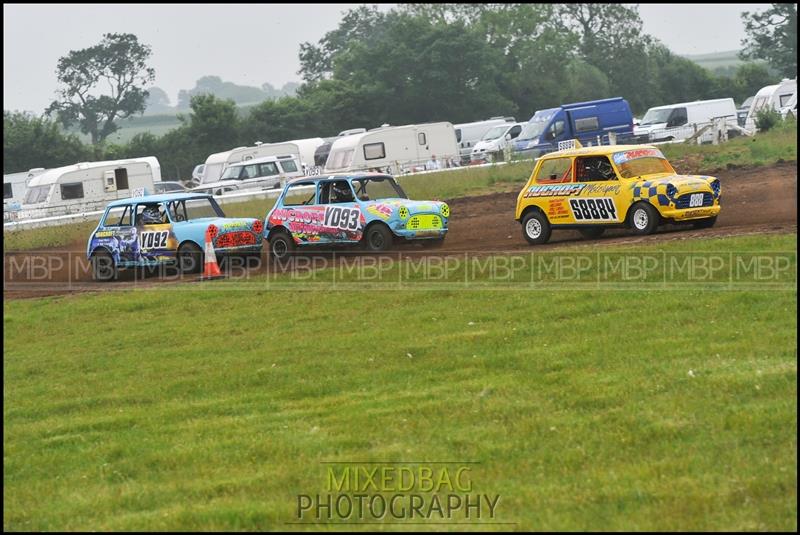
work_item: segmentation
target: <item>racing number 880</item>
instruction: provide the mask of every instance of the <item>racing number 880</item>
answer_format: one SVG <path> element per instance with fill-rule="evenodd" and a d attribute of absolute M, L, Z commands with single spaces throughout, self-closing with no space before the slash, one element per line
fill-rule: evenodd
<path fill-rule="evenodd" d="M 613 199 L 609 198 L 590 198 L 588 199 L 570 199 L 569 201 L 575 220 L 617 220 L 616 208 Z"/>

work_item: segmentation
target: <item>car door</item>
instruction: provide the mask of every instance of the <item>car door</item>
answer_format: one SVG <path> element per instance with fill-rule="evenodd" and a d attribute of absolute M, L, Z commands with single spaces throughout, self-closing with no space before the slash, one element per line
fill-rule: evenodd
<path fill-rule="evenodd" d="M 620 206 L 621 183 L 615 169 L 606 155 L 576 157 L 574 167 L 575 183 L 579 188 L 578 193 L 567 201 L 574 220 L 578 224 L 611 224 L 621 222 L 625 215 L 625 207 Z"/>
<path fill-rule="evenodd" d="M 359 242 L 363 234 L 365 220 L 360 207 L 356 200 L 350 181 L 342 179 L 322 181 L 319 184 L 319 196 L 320 206 L 323 210 L 322 233 L 329 242 Z"/>
<path fill-rule="evenodd" d="M 168 207 L 165 202 L 159 203 L 138 203 L 135 208 L 135 226 L 137 243 L 130 243 L 128 248 L 133 256 L 139 263 L 148 264 L 167 261 L 175 258 L 177 244 Z M 158 213 L 158 218 L 149 215 Z"/>

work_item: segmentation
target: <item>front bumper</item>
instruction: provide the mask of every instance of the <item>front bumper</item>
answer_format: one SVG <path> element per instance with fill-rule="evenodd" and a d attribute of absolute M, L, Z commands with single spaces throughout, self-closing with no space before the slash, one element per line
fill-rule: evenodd
<path fill-rule="evenodd" d="M 718 215 L 721 209 L 719 203 L 712 206 L 683 209 L 675 208 L 662 208 L 660 211 L 662 218 L 678 221 L 684 221 L 714 217 Z"/>

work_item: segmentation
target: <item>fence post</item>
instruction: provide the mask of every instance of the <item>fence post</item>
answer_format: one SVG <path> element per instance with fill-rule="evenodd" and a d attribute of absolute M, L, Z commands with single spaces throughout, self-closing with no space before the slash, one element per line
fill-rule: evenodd
<path fill-rule="evenodd" d="M 609 145 L 616 145 L 617 143 L 617 136 L 615 132 L 609 132 L 608 135 L 609 141 Z"/>

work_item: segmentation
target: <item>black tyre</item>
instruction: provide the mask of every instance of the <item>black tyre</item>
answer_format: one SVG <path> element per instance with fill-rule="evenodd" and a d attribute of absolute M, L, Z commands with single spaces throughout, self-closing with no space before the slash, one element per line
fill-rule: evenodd
<path fill-rule="evenodd" d="M 659 215 L 657 211 L 651 204 L 644 202 L 639 202 L 632 206 L 629 213 L 629 226 L 636 234 L 643 235 L 648 235 L 653 233 L 659 225 Z"/>
<path fill-rule="evenodd" d="M 524 238 L 531 244 L 543 244 L 550 240 L 551 232 L 551 226 L 546 216 L 542 213 L 538 211 L 533 211 L 526 214 L 522 220 L 522 230 Z"/>
<path fill-rule="evenodd" d="M 713 217 L 699 220 L 692 223 L 693 227 L 696 229 L 703 229 L 710 228 L 714 226 L 717 220 L 717 216 Z"/>
<path fill-rule="evenodd" d="M 272 259 L 278 261 L 282 261 L 290 257 L 295 252 L 296 245 L 291 236 L 285 231 L 277 231 L 269 237 L 269 249 Z"/>
<path fill-rule="evenodd" d="M 199 273 L 201 271 L 203 263 L 203 252 L 198 245 L 188 242 L 180 246 L 178 250 L 178 264 L 180 272 L 183 274 Z"/>
<path fill-rule="evenodd" d="M 96 281 L 105 282 L 115 279 L 117 275 L 117 269 L 112 256 L 108 251 L 102 250 L 94 253 L 91 258 L 91 263 L 93 279 Z"/>
<path fill-rule="evenodd" d="M 606 229 L 602 227 L 589 227 L 587 228 L 580 228 L 579 231 L 583 238 L 588 239 L 596 239 L 603 235 Z"/>
<path fill-rule="evenodd" d="M 372 252 L 379 252 L 386 251 L 392 244 L 393 239 L 392 234 L 389 228 L 382 224 L 374 224 L 368 228 L 363 238 L 365 249 Z"/>

